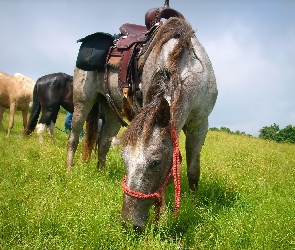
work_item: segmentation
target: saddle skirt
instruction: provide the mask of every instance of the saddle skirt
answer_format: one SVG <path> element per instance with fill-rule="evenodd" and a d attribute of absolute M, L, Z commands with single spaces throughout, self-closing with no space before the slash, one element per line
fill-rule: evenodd
<path fill-rule="evenodd" d="M 145 53 L 147 47 L 150 43 L 156 30 L 162 24 L 161 19 L 163 18 L 168 19 L 171 17 L 175 17 L 184 18 L 182 14 L 164 4 L 164 7 L 154 8 L 148 11 L 145 15 L 145 26 L 141 25 L 126 23 L 119 28 L 121 35 L 114 46 L 110 48 L 107 60 L 107 65 L 119 69 L 118 80 L 118 86 L 120 89 L 127 88 L 131 88 L 132 94 L 138 88 L 139 84 L 139 76 L 141 72 L 138 72 L 138 61 L 139 57 Z M 136 75 L 132 75 L 133 72 Z"/>
<path fill-rule="evenodd" d="M 142 107 L 142 95 L 139 87 L 140 83 L 141 75 L 144 62 L 147 57 L 146 52 L 149 51 L 148 48 L 152 41 L 158 29 L 163 23 L 160 19 L 164 18 L 168 20 L 171 17 L 185 18 L 179 12 L 165 5 L 164 7 L 151 9 L 145 14 L 145 26 L 127 23 L 123 24 L 119 29 L 121 33 L 119 38 L 109 50 L 107 55 L 105 73 L 104 79 L 106 92 L 110 99 L 108 83 L 108 67 L 115 67 L 118 71 L 118 86 L 123 92 L 123 101 L 122 106 L 123 108 L 122 113 L 130 122 L 136 114 L 137 109 L 134 104 L 138 104 Z M 120 116 L 120 112 L 116 108 L 112 100 L 109 100 L 109 104 L 117 115 Z M 121 118 L 120 118 L 122 125 L 126 127 L 126 122 Z"/>

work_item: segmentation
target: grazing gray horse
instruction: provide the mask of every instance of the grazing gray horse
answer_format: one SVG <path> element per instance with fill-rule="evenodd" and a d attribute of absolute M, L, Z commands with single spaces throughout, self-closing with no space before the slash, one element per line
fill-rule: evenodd
<path fill-rule="evenodd" d="M 151 205 L 156 202 L 160 207 L 164 207 L 164 193 L 166 185 L 173 176 L 176 187 L 176 210 L 178 209 L 180 196 L 179 169 L 181 158 L 178 147 L 178 136 L 182 129 L 186 136 L 186 145 L 187 173 L 190 189 L 197 192 L 200 173 L 200 152 L 208 130 L 208 117 L 214 107 L 217 96 L 216 80 L 211 63 L 207 54 L 195 35 L 190 25 L 182 18 L 171 17 L 159 27 L 152 42 L 149 46 L 150 50 L 144 61 L 141 77 L 141 88 L 143 100 L 142 108 L 125 131 L 122 144 L 122 155 L 126 168 L 126 175 L 122 184 L 124 192 L 122 214 L 122 219 L 131 223 L 139 230 L 143 229 Z M 72 122 L 72 131 L 69 138 L 67 163 L 69 172 L 73 163 L 73 157 L 79 141 L 79 134 L 86 118 L 90 121 L 86 135 L 84 148 L 87 152 L 84 158 L 88 156 L 93 147 L 88 148 L 91 143 L 87 143 L 87 134 L 91 138 L 89 131 L 91 118 L 96 113 L 92 111 L 98 101 L 105 111 L 105 125 L 98 143 L 98 165 L 104 165 L 111 142 L 110 138 L 116 135 L 121 126 L 116 115 L 107 103 L 106 91 L 104 87 L 104 72 L 91 71 L 87 72 L 76 68 L 74 74 L 74 114 Z M 108 71 L 109 90 L 114 104 L 121 110 L 123 96 L 118 86 L 118 71 L 115 67 Z M 92 119 L 94 124 L 98 120 Z"/>

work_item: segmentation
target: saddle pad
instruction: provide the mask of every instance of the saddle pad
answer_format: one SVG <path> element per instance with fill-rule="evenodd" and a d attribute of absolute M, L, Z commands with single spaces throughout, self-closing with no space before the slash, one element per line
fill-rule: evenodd
<path fill-rule="evenodd" d="M 82 42 L 82 43 L 79 50 L 76 62 L 76 67 L 86 71 L 88 71 L 103 70 L 106 61 L 106 57 L 109 47 L 113 44 L 114 38 L 112 35 L 105 33 L 99 32 L 87 36 L 84 38 L 78 40 L 77 42 Z"/>

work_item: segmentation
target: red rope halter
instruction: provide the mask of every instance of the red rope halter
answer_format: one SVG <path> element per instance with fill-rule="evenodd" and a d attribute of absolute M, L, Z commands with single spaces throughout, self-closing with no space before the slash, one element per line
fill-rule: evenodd
<path fill-rule="evenodd" d="M 124 177 L 122 183 L 122 188 L 125 193 L 131 196 L 138 198 L 140 198 L 161 199 L 161 194 L 165 188 L 172 174 L 174 179 L 175 192 L 174 213 L 175 217 L 179 216 L 178 215 L 178 210 L 180 206 L 181 189 L 180 174 L 181 154 L 179 148 L 179 144 L 178 139 L 177 132 L 175 127 L 171 127 L 169 131 L 171 135 L 172 140 L 173 152 L 173 160 L 171 169 L 168 174 L 161 188 L 157 191 L 151 194 L 145 194 L 140 192 L 134 191 L 127 187 L 126 182 L 127 176 Z"/>

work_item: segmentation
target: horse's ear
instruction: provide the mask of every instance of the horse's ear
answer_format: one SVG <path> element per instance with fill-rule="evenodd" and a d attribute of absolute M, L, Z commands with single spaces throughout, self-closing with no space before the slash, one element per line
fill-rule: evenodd
<path fill-rule="evenodd" d="M 169 104 L 165 98 L 163 96 L 161 99 L 160 105 L 158 107 L 156 114 L 156 122 L 159 126 L 163 127 L 167 127 L 169 125 L 170 119 L 170 108 Z"/>

